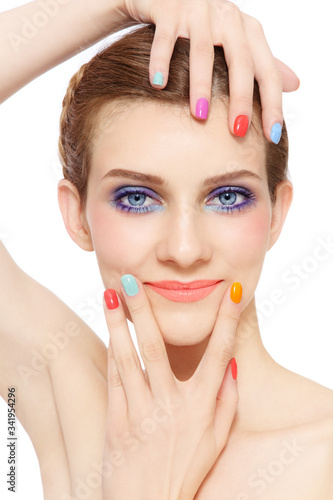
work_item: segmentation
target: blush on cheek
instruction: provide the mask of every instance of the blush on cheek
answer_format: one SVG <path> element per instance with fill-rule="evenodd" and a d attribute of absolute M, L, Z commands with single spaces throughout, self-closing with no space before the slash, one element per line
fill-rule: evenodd
<path fill-rule="evenodd" d="M 145 262 L 147 257 L 147 252 L 151 251 L 152 247 L 155 243 L 153 235 L 156 234 L 151 224 L 139 224 L 135 217 L 126 217 L 116 214 L 112 214 L 107 210 L 100 210 L 91 211 L 89 219 L 89 224 L 94 248 L 99 265 L 101 274 L 121 274 L 130 272 L 134 270 Z"/>
<path fill-rule="evenodd" d="M 226 234 L 225 242 L 229 241 L 230 245 L 228 253 L 231 257 L 230 263 L 234 269 L 246 269 L 251 273 L 251 268 L 256 269 L 262 265 L 267 249 L 269 236 L 270 220 L 267 213 L 258 211 L 255 215 L 238 221 L 237 228 L 235 223 L 228 238 Z"/>

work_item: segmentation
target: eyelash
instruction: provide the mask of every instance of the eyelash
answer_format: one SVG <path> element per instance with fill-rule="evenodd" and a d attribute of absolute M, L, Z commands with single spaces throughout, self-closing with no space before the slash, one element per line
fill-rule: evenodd
<path fill-rule="evenodd" d="M 237 205 L 218 205 L 220 206 L 212 205 L 208 205 L 207 209 L 211 210 L 212 209 L 220 212 L 233 214 L 237 211 L 240 212 L 250 207 L 255 205 L 256 198 L 254 194 L 245 188 L 238 186 L 226 186 L 228 187 L 219 188 L 213 191 L 210 200 L 216 198 L 225 193 L 235 193 L 243 196 L 247 199 Z M 120 201 L 123 198 L 132 194 L 141 194 L 153 199 L 154 197 L 147 193 L 154 193 L 150 190 L 144 188 L 133 186 L 122 188 L 115 194 L 114 198 L 110 201 L 110 205 L 116 209 L 128 213 L 145 213 L 159 210 L 159 211 L 163 210 L 163 206 L 151 205 L 141 207 L 137 207 L 126 205 Z"/>

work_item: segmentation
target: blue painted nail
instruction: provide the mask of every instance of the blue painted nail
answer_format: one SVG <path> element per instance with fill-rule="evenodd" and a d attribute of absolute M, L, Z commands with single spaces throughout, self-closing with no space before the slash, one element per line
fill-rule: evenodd
<path fill-rule="evenodd" d="M 126 274 L 121 277 L 121 282 L 124 288 L 127 295 L 130 296 L 134 296 L 139 292 L 139 288 L 135 279 L 132 274 Z"/>
<path fill-rule="evenodd" d="M 280 123 L 275 123 L 272 128 L 271 131 L 271 140 L 276 144 L 278 144 L 281 138 L 282 131 L 282 127 Z"/>
<path fill-rule="evenodd" d="M 163 85 L 163 76 L 162 72 L 156 72 L 153 79 L 153 84 L 158 85 Z"/>

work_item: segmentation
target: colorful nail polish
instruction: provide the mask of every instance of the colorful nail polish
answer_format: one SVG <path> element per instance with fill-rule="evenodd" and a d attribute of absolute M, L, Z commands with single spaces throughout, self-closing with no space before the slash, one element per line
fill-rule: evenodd
<path fill-rule="evenodd" d="M 236 282 L 234 282 L 231 288 L 230 292 L 230 296 L 231 300 L 235 303 L 239 303 L 241 301 L 242 295 L 242 286 L 240 283 Z"/>
<path fill-rule="evenodd" d="M 282 131 L 282 127 L 280 123 L 276 123 L 272 126 L 271 133 L 271 140 L 276 144 L 278 144 L 281 138 Z"/>
<path fill-rule="evenodd" d="M 237 379 L 237 364 L 235 359 L 234 356 L 231 360 L 231 370 L 234 381 L 235 380 Z"/>
<path fill-rule="evenodd" d="M 116 309 L 119 305 L 119 303 L 117 295 L 114 289 L 106 289 L 104 292 L 104 298 L 108 309 Z"/>
<path fill-rule="evenodd" d="M 199 118 L 206 119 L 208 115 L 208 109 L 209 105 L 208 104 L 208 100 L 205 98 L 199 98 L 196 105 L 196 116 Z"/>
<path fill-rule="evenodd" d="M 125 291 L 128 296 L 134 296 L 139 292 L 139 288 L 135 279 L 133 275 L 129 274 L 128 274 L 121 276 L 121 281 Z"/>
<path fill-rule="evenodd" d="M 234 134 L 240 137 L 244 137 L 247 131 L 249 122 L 248 117 L 245 115 L 239 115 L 236 119 L 234 125 Z"/>
<path fill-rule="evenodd" d="M 156 85 L 162 86 L 163 84 L 163 76 L 162 72 L 156 72 L 153 79 L 153 84 Z"/>

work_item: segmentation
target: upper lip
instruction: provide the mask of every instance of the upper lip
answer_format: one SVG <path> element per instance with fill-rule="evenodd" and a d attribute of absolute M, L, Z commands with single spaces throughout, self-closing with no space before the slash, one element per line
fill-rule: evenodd
<path fill-rule="evenodd" d="M 157 287 L 165 289 L 175 290 L 180 289 L 180 290 L 185 289 L 196 289 L 211 286 L 224 280 L 205 280 L 198 280 L 185 283 L 178 281 L 157 281 L 145 282 L 146 284 L 150 284 Z"/>

